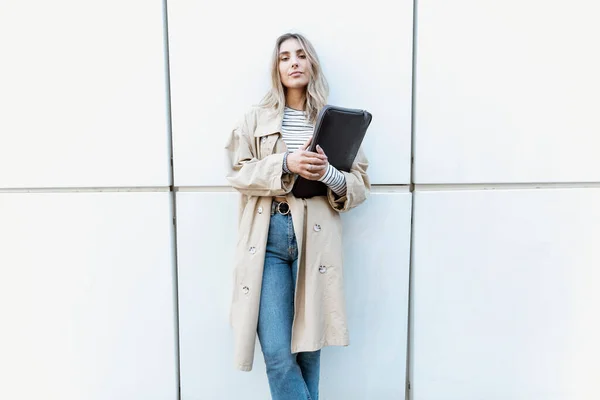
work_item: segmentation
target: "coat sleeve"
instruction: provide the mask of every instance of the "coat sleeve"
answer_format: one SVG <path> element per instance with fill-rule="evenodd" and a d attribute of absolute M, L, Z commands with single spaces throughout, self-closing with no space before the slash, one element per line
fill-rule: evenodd
<path fill-rule="evenodd" d="M 345 178 L 347 188 L 346 195 L 342 197 L 337 196 L 329 187 L 327 191 L 327 195 L 329 203 L 333 209 L 339 212 L 346 212 L 359 205 L 365 201 L 369 196 L 371 187 L 369 178 L 367 174 L 368 164 L 368 160 L 361 146 L 350 172 L 341 171 Z"/>
<path fill-rule="evenodd" d="M 227 163 L 228 172 L 226 177 L 231 185 L 241 193 L 250 196 L 283 196 L 291 191 L 295 180 L 293 174 L 287 174 L 283 172 L 283 153 L 270 155 L 260 160 L 256 156 L 253 145 L 254 137 L 250 135 L 247 121 L 242 121 L 231 133 L 226 145 Z"/>

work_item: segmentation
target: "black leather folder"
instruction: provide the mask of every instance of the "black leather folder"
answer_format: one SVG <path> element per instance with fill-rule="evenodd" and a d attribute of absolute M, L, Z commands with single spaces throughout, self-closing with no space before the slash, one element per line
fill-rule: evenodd
<path fill-rule="evenodd" d="M 327 156 L 329 163 L 341 171 L 349 172 L 351 168 L 372 119 L 372 115 L 364 110 L 344 108 L 331 105 L 327 105 L 320 111 L 315 124 L 315 130 L 309 151 L 316 152 L 316 146 L 320 145 Z M 299 176 L 292 190 L 294 196 L 300 198 L 308 198 L 327 195 L 327 187 L 323 182 L 307 180 Z"/>

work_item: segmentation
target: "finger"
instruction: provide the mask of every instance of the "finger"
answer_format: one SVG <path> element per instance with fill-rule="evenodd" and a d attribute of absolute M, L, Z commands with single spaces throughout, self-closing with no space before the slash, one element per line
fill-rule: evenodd
<path fill-rule="evenodd" d="M 312 142 L 312 137 L 310 137 L 300 148 L 300 150 L 305 150 L 309 147 L 311 142 Z"/>
<path fill-rule="evenodd" d="M 325 169 L 327 168 L 326 164 L 320 165 L 310 164 L 307 169 L 307 171 L 311 172 L 324 170 Z"/>
<path fill-rule="evenodd" d="M 317 166 L 312 164 L 308 164 L 304 169 L 305 172 L 309 174 L 316 173 L 323 170 L 326 167 L 322 166 Z"/>
<path fill-rule="evenodd" d="M 304 161 L 303 161 L 302 165 L 306 166 L 311 165 L 318 166 L 322 166 L 327 164 L 328 163 L 324 160 L 316 158 L 310 158 L 312 159 L 307 159 Z"/>
<path fill-rule="evenodd" d="M 327 156 L 323 150 L 318 144 L 317 147 L 317 152 L 309 152 L 312 156 L 321 158 L 322 159 L 326 160 L 327 158 Z"/>
<path fill-rule="evenodd" d="M 302 176 L 302 177 L 309 180 L 316 180 L 321 176 L 317 173 L 310 173 L 306 172 L 300 175 Z"/>
<path fill-rule="evenodd" d="M 326 165 L 318 165 L 308 164 L 303 171 L 303 174 L 306 174 L 306 176 L 313 180 L 319 178 L 323 172 L 327 167 Z"/>
<path fill-rule="evenodd" d="M 327 158 L 317 154 L 318 153 L 307 153 L 309 154 L 305 154 L 303 158 L 303 162 L 307 163 L 322 164 L 326 163 L 327 162 Z"/>
<path fill-rule="evenodd" d="M 307 153 L 312 154 L 316 156 L 326 156 L 325 152 L 324 151 L 320 145 L 317 145 L 315 151 L 311 151 L 307 150 L 304 152 Z"/>

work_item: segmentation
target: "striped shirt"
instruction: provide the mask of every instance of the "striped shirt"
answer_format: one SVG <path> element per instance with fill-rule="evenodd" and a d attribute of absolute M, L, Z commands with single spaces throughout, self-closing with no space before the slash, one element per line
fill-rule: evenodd
<path fill-rule="evenodd" d="M 300 148 L 307 140 L 313 136 L 314 127 L 307 118 L 306 112 L 297 110 L 285 106 L 281 131 L 282 137 L 290 153 Z M 327 171 L 319 180 L 331 188 L 333 192 L 340 196 L 346 196 L 346 181 L 344 175 L 329 163 Z M 290 173 L 284 159 L 284 172 Z"/>

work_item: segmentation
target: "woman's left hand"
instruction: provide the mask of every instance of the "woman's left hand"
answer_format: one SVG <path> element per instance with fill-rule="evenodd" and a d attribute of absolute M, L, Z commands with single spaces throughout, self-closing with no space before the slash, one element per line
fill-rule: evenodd
<path fill-rule="evenodd" d="M 318 172 L 318 177 L 313 180 L 318 180 L 322 178 L 326 173 L 328 169 L 329 164 L 330 163 L 326 162 L 326 167 Z M 317 145 L 316 148 L 317 152 L 322 155 L 326 156 L 326 155 L 320 145 Z"/>

